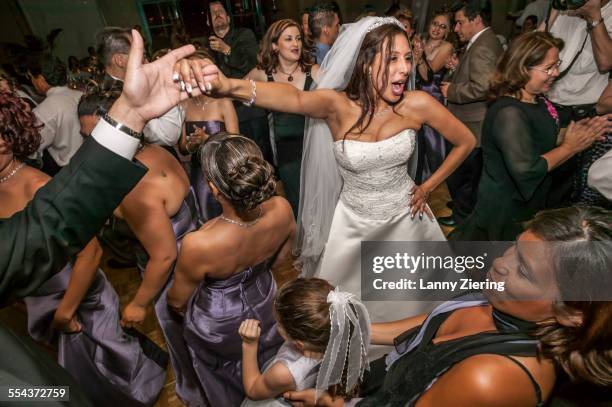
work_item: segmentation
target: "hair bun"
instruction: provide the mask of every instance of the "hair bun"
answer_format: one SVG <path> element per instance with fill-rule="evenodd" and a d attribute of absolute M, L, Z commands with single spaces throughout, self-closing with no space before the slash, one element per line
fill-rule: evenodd
<path fill-rule="evenodd" d="M 271 165 L 261 158 L 256 156 L 248 156 L 241 160 L 229 173 L 229 177 L 228 184 L 231 190 L 229 196 L 232 203 L 237 209 L 251 210 L 274 195 L 276 187 L 276 181 L 273 173 L 274 171 Z"/>

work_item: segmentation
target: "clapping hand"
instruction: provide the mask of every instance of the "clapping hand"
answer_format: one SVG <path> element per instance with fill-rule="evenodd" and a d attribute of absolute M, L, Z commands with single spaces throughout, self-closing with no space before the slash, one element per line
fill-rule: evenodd
<path fill-rule="evenodd" d="M 459 63 L 459 60 L 456 53 L 455 53 L 449 57 L 446 62 L 445 67 L 445 68 L 450 70 L 451 71 L 455 71 Z"/>
<path fill-rule="evenodd" d="M 419 64 L 424 53 L 424 45 L 423 41 L 419 35 L 418 34 L 413 37 L 413 56 L 414 64 L 417 65 Z"/>
<path fill-rule="evenodd" d="M 186 145 L 186 150 L 191 153 L 195 152 L 198 147 L 208 140 L 210 136 L 206 132 L 204 129 L 196 126 L 194 131 L 187 136 Z"/>
<path fill-rule="evenodd" d="M 228 52 L 231 48 L 220 38 L 216 36 L 212 36 L 210 37 L 209 38 L 209 45 L 212 50 L 218 52 L 225 54 L 229 53 Z"/>
<path fill-rule="evenodd" d="M 580 152 L 591 146 L 595 141 L 603 141 L 605 138 L 605 134 L 612 131 L 612 114 L 599 116 L 570 123 L 566 132 L 562 145 L 569 149 L 574 154 Z"/>
<path fill-rule="evenodd" d="M 259 321 L 254 319 L 245 319 L 241 324 L 239 328 L 239 334 L 241 337 L 244 345 L 252 345 L 257 346 L 261 332 L 261 329 Z"/>

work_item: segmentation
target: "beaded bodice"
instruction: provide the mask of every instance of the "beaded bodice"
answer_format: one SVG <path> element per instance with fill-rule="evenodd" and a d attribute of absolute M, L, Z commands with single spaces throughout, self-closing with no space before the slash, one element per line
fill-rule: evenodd
<path fill-rule="evenodd" d="M 378 142 L 363 142 L 356 140 L 339 140 L 334 143 L 334 153 L 338 164 L 339 172 L 343 180 L 343 187 L 339 198 L 347 207 L 361 217 L 372 219 L 386 219 L 408 209 L 409 194 L 414 182 L 408 174 L 407 163 L 414 150 L 416 141 L 415 130 L 407 129 L 394 136 Z"/>

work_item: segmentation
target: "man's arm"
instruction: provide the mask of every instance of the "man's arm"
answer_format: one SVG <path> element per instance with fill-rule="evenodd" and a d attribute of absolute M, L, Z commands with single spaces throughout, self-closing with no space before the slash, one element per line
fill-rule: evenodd
<path fill-rule="evenodd" d="M 66 166 L 46 185 L 40 189 L 26 208 L 0 224 L 0 302 L 10 296 L 24 296 L 29 294 L 65 265 L 69 258 L 81 250 L 97 232 L 122 199 L 144 175 L 146 168 L 131 162 L 140 141 L 117 129 L 101 119 L 89 138 L 81 147 Z M 129 57 L 125 82 L 122 94 L 109 111 L 109 117 L 139 133 L 149 119 L 159 116 L 190 96 L 181 89 L 174 78 L 181 79 L 180 73 L 174 74 L 175 64 L 195 51 L 194 46 L 186 46 L 172 51 L 162 58 L 150 64 L 142 64 L 143 42 L 137 31 L 132 30 L 133 41 Z M 203 92 L 198 87 L 191 92 L 192 96 L 198 96 Z"/>
<path fill-rule="evenodd" d="M 590 32 L 594 58 L 599 71 L 603 73 L 608 72 L 612 67 L 612 40 L 609 29 L 612 30 L 612 22 L 609 16 L 603 21 L 601 9 L 602 0 L 590 0 L 576 12 L 589 22 L 597 24 Z"/>
<path fill-rule="evenodd" d="M 145 168 L 122 157 L 104 147 L 93 138 L 88 138 L 69 163 L 46 185 L 39 190 L 26 208 L 0 224 L 0 240 L 2 244 L 0 259 L 0 299 L 5 299 L 9 295 L 23 297 L 31 293 L 52 275 L 63 267 L 69 258 L 77 254 L 101 228 L 108 216 L 146 172 Z M 115 136 L 128 138 L 122 134 Z"/>

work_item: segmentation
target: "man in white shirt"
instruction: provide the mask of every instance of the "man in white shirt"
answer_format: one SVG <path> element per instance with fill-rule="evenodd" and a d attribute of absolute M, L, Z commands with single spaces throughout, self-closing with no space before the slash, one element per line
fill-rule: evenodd
<path fill-rule="evenodd" d="M 549 0 L 536 0 L 526 5 L 519 17 L 515 23 L 517 26 L 522 27 L 528 17 L 532 15 L 537 18 L 536 24 L 538 24 L 544 20 L 549 4 Z"/>
<path fill-rule="evenodd" d="M 45 55 L 34 65 L 30 67 L 29 74 L 32 84 L 38 93 L 47 96 L 33 111 L 43 126 L 40 130 L 42 141 L 39 151 L 43 156 L 44 165 L 43 170 L 52 176 L 67 164 L 81 145 L 83 140 L 80 135 L 80 125 L 77 115 L 77 106 L 82 93 L 67 87 L 67 74 L 65 65 L 53 56 Z"/>
<path fill-rule="evenodd" d="M 570 120 L 578 120 L 595 114 L 595 105 L 608 83 L 608 72 L 612 67 L 612 0 L 589 0 L 584 6 L 573 12 L 563 12 L 553 11 L 549 20 L 550 32 L 555 36 L 562 39 L 565 45 L 560 54 L 562 77 L 557 80 L 547 96 L 552 101 L 560 106 L 560 116 L 563 126 L 567 125 Z"/>
<path fill-rule="evenodd" d="M 97 54 L 105 68 L 106 73 L 109 78 L 120 83 L 124 81 L 126 73 L 128 56 L 131 45 L 132 37 L 129 29 L 117 27 L 106 27 L 97 34 Z M 143 131 L 145 136 L 145 140 L 151 143 L 169 147 L 176 145 L 180 137 L 184 116 L 181 110 L 178 106 L 174 106 L 167 112 L 157 118 L 150 120 L 145 127 Z"/>

